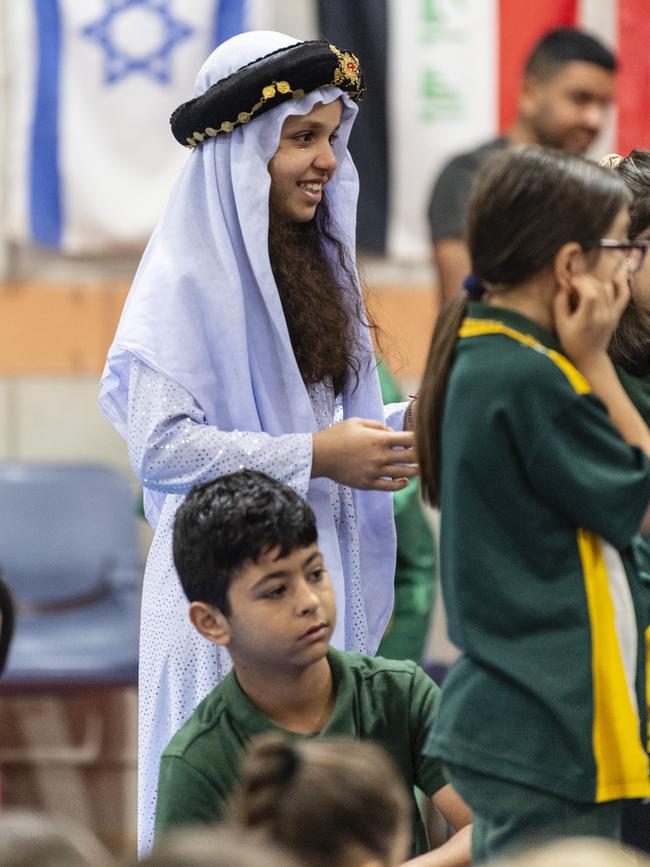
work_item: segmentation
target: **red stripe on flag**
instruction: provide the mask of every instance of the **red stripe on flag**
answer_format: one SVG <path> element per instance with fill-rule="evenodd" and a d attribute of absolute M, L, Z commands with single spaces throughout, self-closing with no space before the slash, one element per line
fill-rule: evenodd
<path fill-rule="evenodd" d="M 534 0 L 530 3 L 519 0 L 499 0 L 499 44 L 498 48 L 499 64 L 499 130 L 506 130 L 515 121 L 521 79 L 526 58 L 536 41 L 548 30 L 562 26 L 574 26 L 576 22 L 577 0 Z"/>
<path fill-rule="evenodd" d="M 634 148 L 650 148 L 650 112 L 647 104 L 650 81 L 650 20 L 647 0 L 618 0 L 618 54 L 620 65 L 619 78 L 617 88 L 618 124 L 616 145 L 618 153 L 626 155 Z"/>

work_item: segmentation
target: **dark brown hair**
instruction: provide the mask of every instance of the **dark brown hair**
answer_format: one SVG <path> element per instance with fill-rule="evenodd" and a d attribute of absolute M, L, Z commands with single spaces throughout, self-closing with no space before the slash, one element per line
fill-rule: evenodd
<path fill-rule="evenodd" d="M 629 304 L 622 316 L 609 348 L 609 354 L 613 361 L 627 372 L 635 376 L 650 376 L 650 305 L 642 304 L 634 293 L 634 274 L 630 279 L 632 287 L 632 296 Z M 633 197 L 630 207 L 630 238 L 635 239 L 650 227 L 650 150 L 634 150 L 616 165 L 614 171 L 622 178 Z"/>
<path fill-rule="evenodd" d="M 580 62 L 593 64 L 609 72 L 616 72 L 617 62 L 615 55 L 602 43 L 589 34 L 575 28 L 565 27 L 549 31 L 535 44 L 527 59 L 524 74 L 528 76 L 534 76 L 542 80 L 547 79 L 570 62 Z"/>
<path fill-rule="evenodd" d="M 256 563 L 263 554 L 278 549 L 278 556 L 285 557 L 294 550 L 309 547 L 317 542 L 316 519 L 310 506 L 294 489 L 256 470 L 242 469 L 193 486 L 178 510 L 174 520 L 172 549 L 174 562 L 184 592 L 190 602 L 199 601 L 216 606 L 226 617 L 231 614 L 229 591 L 232 582 L 248 563 Z"/>
<path fill-rule="evenodd" d="M 351 867 L 350 852 L 369 854 L 389 866 L 394 858 L 397 840 L 410 828 L 411 810 L 409 798 L 392 760 L 383 749 L 372 743 L 341 739 L 322 739 L 291 741 L 279 733 L 263 736 L 253 741 L 243 762 L 240 785 L 231 802 L 232 819 L 247 828 L 266 832 L 273 840 L 291 851 L 310 867 Z"/>
<path fill-rule="evenodd" d="M 286 222 L 271 209 L 269 225 L 269 252 L 271 265 L 283 308 L 292 346 L 300 372 L 306 385 L 331 378 L 335 393 L 341 393 L 351 375 L 356 386 L 361 370 L 371 362 L 370 353 L 365 350 L 360 335 L 363 328 L 377 329 L 365 310 L 359 292 L 353 263 L 347 261 L 344 248 L 337 238 L 331 222 L 325 194 L 314 219 L 304 222 Z"/>
<path fill-rule="evenodd" d="M 490 159 L 479 177 L 470 205 L 468 235 L 473 275 L 488 285 L 492 294 L 515 287 L 552 265 L 554 257 L 564 244 L 574 241 L 588 249 L 605 233 L 618 213 L 628 202 L 629 196 L 622 182 L 611 173 L 578 156 L 559 151 L 533 146 L 500 152 Z M 423 495 L 433 505 L 439 505 L 441 478 L 441 431 L 447 381 L 453 362 L 458 329 L 466 313 L 467 296 L 453 300 L 437 320 L 421 387 L 417 418 L 416 437 Z"/>

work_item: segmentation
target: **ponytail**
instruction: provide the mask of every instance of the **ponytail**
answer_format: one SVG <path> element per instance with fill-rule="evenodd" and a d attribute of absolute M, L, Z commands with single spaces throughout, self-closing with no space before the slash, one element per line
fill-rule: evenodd
<path fill-rule="evenodd" d="M 249 830 L 264 834 L 299 857 L 302 863 L 311 867 L 350 867 L 357 863 L 359 853 L 364 854 L 363 863 L 371 856 L 381 864 L 392 864 L 396 848 L 407 834 L 411 819 L 411 806 L 405 787 L 392 761 L 383 749 L 373 743 L 341 739 L 317 739 L 291 741 L 278 732 L 262 736 L 253 741 L 242 765 L 240 784 L 231 801 L 231 816 L 235 823 Z"/>
<path fill-rule="evenodd" d="M 420 468 L 421 489 L 424 500 L 434 507 L 439 507 L 441 487 L 441 444 L 443 412 L 448 380 L 455 353 L 455 349 L 458 331 L 466 313 L 468 301 L 468 294 L 464 292 L 448 303 L 439 316 L 435 327 L 419 394 L 416 427 L 416 446 Z"/>
<path fill-rule="evenodd" d="M 235 806 L 238 820 L 247 827 L 269 827 L 277 821 L 283 791 L 293 780 L 299 767 L 300 757 L 290 741 L 279 735 L 271 735 L 260 739 L 245 759 L 239 796 Z"/>

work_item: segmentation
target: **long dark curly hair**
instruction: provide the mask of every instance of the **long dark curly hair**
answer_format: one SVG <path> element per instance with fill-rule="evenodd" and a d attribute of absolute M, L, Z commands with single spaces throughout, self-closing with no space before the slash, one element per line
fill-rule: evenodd
<path fill-rule="evenodd" d="M 341 393 L 351 377 L 353 389 L 358 383 L 360 374 L 372 361 L 361 339 L 363 329 L 368 328 L 376 334 L 377 327 L 366 311 L 359 291 L 354 263 L 348 261 L 342 244 L 337 238 L 330 216 L 325 195 L 315 217 L 307 222 L 286 222 L 271 209 L 269 227 L 269 252 L 271 265 L 283 308 L 293 349 L 300 372 L 306 385 L 329 380 L 336 394 Z"/>

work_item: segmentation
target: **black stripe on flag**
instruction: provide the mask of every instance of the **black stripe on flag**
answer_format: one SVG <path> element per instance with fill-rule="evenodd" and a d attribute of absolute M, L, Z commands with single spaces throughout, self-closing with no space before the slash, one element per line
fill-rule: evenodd
<path fill-rule="evenodd" d="M 352 51 L 358 56 L 364 73 L 367 90 L 352 132 L 349 147 L 360 176 L 360 192 L 357 231 L 357 242 L 360 247 L 375 252 L 384 252 L 386 246 L 389 185 L 388 128 L 386 100 L 387 56 L 387 0 L 322 0 L 318 0 L 319 25 L 322 36 L 338 46 Z"/>

